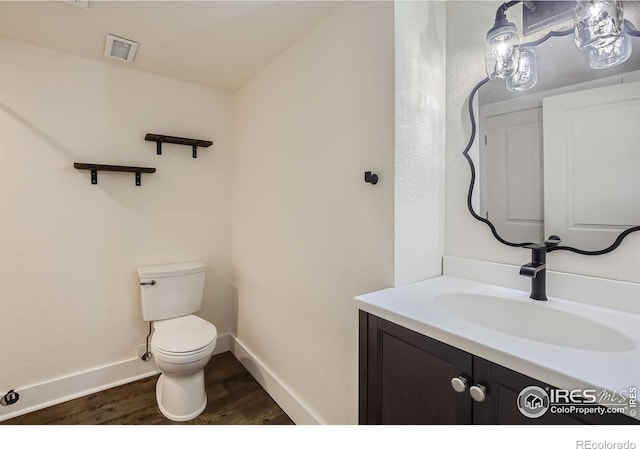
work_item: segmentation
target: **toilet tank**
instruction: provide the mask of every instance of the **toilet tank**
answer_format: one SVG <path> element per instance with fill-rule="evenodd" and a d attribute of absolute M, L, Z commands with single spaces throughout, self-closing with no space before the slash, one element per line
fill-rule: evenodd
<path fill-rule="evenodd" d="M 143 319 L 147 321 L 162 320 L 192 314 L 200 310 L 202 301 L 206 267 L 205 263 L 197 262 L 181 263 L 138 267 L 137 271 L 140 281 L 141 298 Z"/>

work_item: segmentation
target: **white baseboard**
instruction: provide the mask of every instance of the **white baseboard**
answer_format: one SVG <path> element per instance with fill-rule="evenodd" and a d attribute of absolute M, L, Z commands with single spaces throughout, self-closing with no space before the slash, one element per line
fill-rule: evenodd
<path fill-rule="evenodd" d="M 215 349 L 213 354 L 215 355 L 230 351 L 232 350 L 232 341 L 235 339 L 230 334 L 226 334 L 218 336 Z"/>
<path fill-rule="evenodd" d="M 326 424 L 312 411 L 311 407 L 298 397 L 292 390 L 280 377 L 275 374 L 238 339 L 232 336 L 231 338 L 232 346 L 231 350 L 234 355 L 245 367 L 249 372 L 297 425 L 311 425 Z"/>
<path fill-rule="evenodd" d="M 148 362 L 136 358 L 104 366 L 34 385 L 16 389 L 20 396 L 18 403 L 7 406 L 0 406 L 0 422 L 5 420 L 84 396 L 148 377 L 159 373 L 153 360 Z M 231 351 L 233 337 L 229 335 L 222 335 L 218 337 L 214 354 Z"/>

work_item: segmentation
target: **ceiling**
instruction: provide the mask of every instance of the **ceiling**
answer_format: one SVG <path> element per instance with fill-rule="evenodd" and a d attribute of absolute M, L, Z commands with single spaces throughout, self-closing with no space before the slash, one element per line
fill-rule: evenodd
<path fill-rule="evenodd" d="M 295 42 L 338 3 L 326 1 L 92 1 L 85 9 L 60 1 L 0 1 L 0 37 L 14 40 L 72 54 L 230 92 L 238 90 Z M 131 64 L 103 57 L 107 32 L 140 43 L 135 61 Z"/>

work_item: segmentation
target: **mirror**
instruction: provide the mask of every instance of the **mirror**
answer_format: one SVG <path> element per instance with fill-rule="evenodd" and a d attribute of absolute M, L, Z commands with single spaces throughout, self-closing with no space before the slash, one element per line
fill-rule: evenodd
<path fill-rule="evenodd" d="M 595 70 L 589 66 L 587 54 L 577 49 L 571 30 L 552 32 L 537 41 L 520 45 L 535 50 L 538 69 L 538 82 L 531 90 L 516 93 L 507 91 L 504 79 L 483 80 L 473 88 L 468 104 L 473 132 L 464 154 L 470 164 L 472 175 L 467 206 L 474 217 L 486 223 L 499 241 L 510 246 L 524 246 L 531 243 L 541 243 L 552 235 L 559 236 L 563 243 L 556 248 L 591 255 L 603 254 L 616 248 L 627 235 L 640 229 L 640 80 L 640 33 L 628 29 L 633 50 L 630 59 L 615 67 Z"/>

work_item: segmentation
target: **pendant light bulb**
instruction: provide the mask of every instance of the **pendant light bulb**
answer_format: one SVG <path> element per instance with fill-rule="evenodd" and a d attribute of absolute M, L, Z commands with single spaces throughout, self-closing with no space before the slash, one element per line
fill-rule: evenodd
<path fill-rule="evenodd" d="M 592 69 L 603 69 L 616 66 L 628 60 L 632 52 L 632 41 L 624 32 L 618 39 L 609 45 L 600 48 L 594 49 L 589 52 L 589 64 Z"/>
<path fill-rule="evenodd" d="M 624 23 L 622 2 L 618 1 L 598 0 L 578 0 L 574 12 L 574 37 L 576 45 L 580 50 L 589 51 L 608 46 L 615 42 L 623 33 L 624 27 Z"/>
<path fill-rule="evenodd" d="M 488 31 L 486 39 L 485 56 L 485 63 L 487 75 L 490 79 L 504 79 L 513 75 L 517 69 L 520 55 L 519 50 L 519 37 L 515 25 L 507 20 L 505 13 L 499 11 L 494 26 Z"/>
<path fill-rule="evenodd" d="M 531 48 L 520 48 L 519 51 L 520 54 L 518 68 L 512 76 L 507 78 L 506 83 L 507 90 L 511 92 L 520 92 L 528 90 L 535 86 L 537 82 L 537 67 L 535 51 Z"/>

